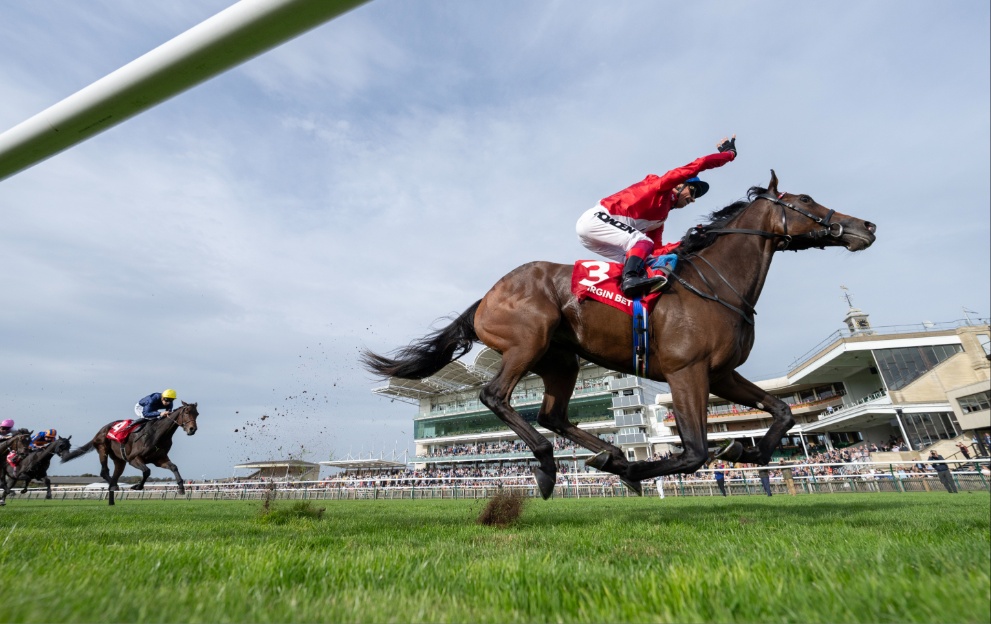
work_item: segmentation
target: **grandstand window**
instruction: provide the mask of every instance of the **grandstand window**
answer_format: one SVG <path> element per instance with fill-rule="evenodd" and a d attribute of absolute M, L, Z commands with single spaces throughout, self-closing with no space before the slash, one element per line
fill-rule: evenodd
<path fill-rule="evenodd" d="M 964 414 L 991 409 L 991 393 L 984 391 L 978 393 L 961 397 L 958 400 L 961 410 Z"/>
<path fill-rule="evenodd" d="M 904 414 L 902 421 L 913 448 L 917 450 L 941 440 L 951 439 L 960 434 L 960 428 L 952 412 L 934 412 L 932 413 L 914 413 Z"/>
<path fill-rule="evenodd" d="M 874 351 L 881 374 L 889 390 L 897 390 L 904 387 L 950 357 L 963 351 L 962 345 L 957 344 L 941 345 L 878 350 Z"/>

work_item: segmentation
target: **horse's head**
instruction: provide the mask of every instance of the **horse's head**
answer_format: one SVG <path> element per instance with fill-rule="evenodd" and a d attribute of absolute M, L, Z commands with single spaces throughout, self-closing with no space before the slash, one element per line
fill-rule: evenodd
<path fill-rule="evenodd" d="M 181 401 L 182 405 L 179 409 L 175 411 L 175 422 L 190 436 L 195 434 L 197 430 L 197 418 L 198 416 L 197 403 L 188 403 Z"/>
<path fill-rule="evenodd" d="M 58 437 L 53 444 L 52 454 L 64 459 L 71 449 L 71 434 L 68 438 Z"/>
<path fill-rule="evenodd" d="M 759 189 L 751 189 L 751 200 L 756 201 L 763 200 L 780 209 L 780 216 L 771 217 L 771 231 L 779 236 L 777 243 L 779 249 L 797 250 L 830 246 L 842 246 L 853 252 L 865 249 L 875 241 L 876 224 L 826 208 L 805 194 L 782 193 L 778 191 L 778 181 L 775 172 L 771 169 L 771 180 L 765 192 L 761 193 Z"/>

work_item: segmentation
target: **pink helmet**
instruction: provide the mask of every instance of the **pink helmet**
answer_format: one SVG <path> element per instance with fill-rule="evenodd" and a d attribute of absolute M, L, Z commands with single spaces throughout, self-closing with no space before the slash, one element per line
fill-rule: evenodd
<path fill-rule="evenodd" d="M 13 420 L 11 419 L 6 419 L 1 422 L 0 423 L 0 427 L 5 428 L 13 428 L 15 424 Z"/>

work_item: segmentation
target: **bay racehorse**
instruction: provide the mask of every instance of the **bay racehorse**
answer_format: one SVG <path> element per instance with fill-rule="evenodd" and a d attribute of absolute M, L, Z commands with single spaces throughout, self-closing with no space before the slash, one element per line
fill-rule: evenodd
<path fill-rule="evenodd" d="M 173 435 L 180 427 L 190 436 L 196 434 L 198 412 L 196 403 L 187 403 L 183 401 L 181 406 L 168 414 L 146 422 L 141 429 L 130 434 L 123 444 L 107 438 L 107 433 L 117 420 L 102 427 L 91 441 L 71 452 L 63 461 L 70 461 L 91 451 L 95 448 L 98 453 L 101 466 L 100 476 L 108 483 L 109 497 L 110 504 L 114 504 L 113 492 L 119 489 L 118 481 L 127 463 L 141 471 L 142 475 L 140 483 L 130 488 L 134 490 L 142 490 L 151 472 L 148 466 L 153 465 L 170 470 L 175 475 L 180 495 L 185 493 L 184 483 L 176 465 L 167 457 L 173 443 Z M 108 466 L 108 457 L 115 463 L 114 473 L 110 474 Z"/>
<path fill-rule="evenodd" d="M 24 486 L 20 493 L 25 493 L 32 480 L 44 481 L 46 489 L 46 499 L 52 499 L 51 484 L 47 472 L 53 456 L 57 455 L 64 460 L 70 451 L 71 445 L 70 438 L 58 437 L 43 448 L 29 451 L 26 441 L 16 442 L 9 450 L 17 449 L 21 457 L 16 467 L 12 467 L 6 460 L 6 456 L 3 457 L 2 488 L 0 495 L 0 506 L 5 505 L 7 497 L 18 481 L 24 479 Z"/>
<path fill-rule="evenodd" d="M 366 351 L 361 358 L 366 368 L 382 378 L 424 379 L 468 352 L 477 340 L 503 355 L 500 370 L 481 390 L 479 399 L 527 443 L 539 463 L 533 472 L 542 496 L 548 499 L 557 480 L 552 444 L 509 405 L 515 385 L 530 371 L 543 378 L 545 392 L 536 423 L 597 453 L 587 464 L 619 476 L 624 484 L 641 494 L 640 481 L 664 475 L 696 472 L 709 458 L 706 425 L 709 392 L 732 402 L 768 412 L 774 420 L 756 446 L 730 445 L 723 458 L 766 466 L 784 434 L 795 424 L 789 406 L 735 372 L 749 357 L 754 341 L 754 308 L 763 288 L 775 251 L 839 246 L 855 252 L 869 247 L 875 240 L 876 225 L 823 207 L 806 194 L 780 193 L 773 169 L 768 188 L 751 187 L 747 201 L 740 201 L 712 214 L 710 223 L 689 230 L 678 249 L 679 263 L 671 288 L 661 298 L 649 317 L 648 378 L 670 384 L 675 419 L 684 451 L 672 457 L 653 461 L 628 461 L 621 449 L 572 424 L 566 411 L 579 371 L 579 357 L 616 371 L 634 374 L 631 318 L 623 312 L 593 300 L 578 301 L 571 291 L 572 266 L 539 261 L 522 265 L 499 280 L 486 295 L 446 326 L 387 357 Z"/>

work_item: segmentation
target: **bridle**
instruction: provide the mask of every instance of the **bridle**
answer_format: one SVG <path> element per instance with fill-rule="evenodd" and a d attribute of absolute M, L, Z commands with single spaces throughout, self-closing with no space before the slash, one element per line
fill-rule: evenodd
<path fill-rule="evenodd" d="M 787 250 L 794 240 L 809 240 L 811 247 L 825 248 L 825 243 L 820 241 L 829 238 L 837 239 L 843 236 L 844 230 L 843 225 L 837 222 L 831 222 L 831 218 L 835 214 L 835 210 L 829 209 L 825 217 L 818 217 L 805 209 L 783 200 L 784 192 L 776 196 L 768 193 L 764 193 L 754 198 L 748 207 L 761 198 L 781 206 L 781 217 L 783 233 L 776 233 L 760 230 L 733 228 L 725 228 L 706 230 L 700 225 L 697 229 L 707 234 L 714 234 L 719 235 L 737 233 L 757 235 L 772 239 L 777 238 L 782 238 L 775 251 Z M 822 226 L 822 228 L 794 236 L 788 234 L 786 209 L 792 210 Z"/>
<path fill-rule="evenodd" d="M 189 405 L 183 405 L 183 406 L 175 410 L 168 413 L 164 418 L 174 423 L 178 427 L 183 427 L 183 424 L 179 422 L 179 415 L 173 418 L 173 414 L 176 414 L 180 412 L 185 416 L 189 413 Z"/>
<path fill-rule="evenodd" d="M 829 209 L 825 217 L 819 217 L 800 207 L 783 200 L 783 193 L 776 196 L 766 192 L 753 199 L 744 211 L 761 198 L 781 207 L 782 234 L 754 229 L 730 228 L 707 229 L 703 226 L 696 226 L 695 230 L 701 234 L 714 234 L 718 236 L 729 234 L 741 234 L 756 235 L 771 239 L 780 239 L 774 251 L 784 251 L 796 240 L 810 240 L 810 247 L 825 248 L 824 239 L 831 238 L 838 239 L 843 235 L 844 229 L 842 224 L 830 221 L 836 210 Z M 717 302 L 740 315 L 749 324 L 754 326 L 755 307 L 705 258 L 696 254 L 680 258 L 697 273 L 711 294 L 704 292 L 693 286 L 676 273 L 671 274 L 681 285 L 691 292 L 705 299 Z M 719 297 L 711 283 L 694 263 L 692 258 L 704 261 L 716 275 L 741 301 L 740 306 L 736 306 Z M 787 209 L 793 210 L 823 227 L 798 235 L 789 235 L 787 225 Z"/>

